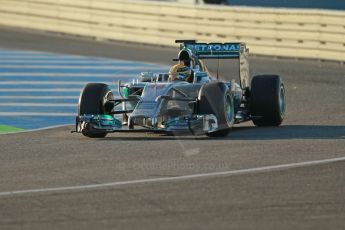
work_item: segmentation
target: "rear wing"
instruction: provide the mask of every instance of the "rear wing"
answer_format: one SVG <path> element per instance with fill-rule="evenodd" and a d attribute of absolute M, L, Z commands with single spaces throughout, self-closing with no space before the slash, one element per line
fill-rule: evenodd
<path fill-rule="evenodd" d="M 199 43 L 194 40 L 175 40 L 175 43 L 180 43 L 180 50 L 185 49 L 189 49 L 197 59 L 239 59 L 239 68 L 240 84 L 242 89 L 249 88 L 250 86 L 249 63 L 248 64 L 249 49 L 247 48 L 245 43 L 237 43 L 233 42 L 229 43 Z"/>
<path fill-rule="evenodd" d="M 193 53 L 195 55 L 200 59 L 228 59 L 239 58 L 240 54 L 241 47 L 242 43 L 184 43 L 183 45 L 182 43 L 180 48 L 186 48 L 190 49 Z"/>

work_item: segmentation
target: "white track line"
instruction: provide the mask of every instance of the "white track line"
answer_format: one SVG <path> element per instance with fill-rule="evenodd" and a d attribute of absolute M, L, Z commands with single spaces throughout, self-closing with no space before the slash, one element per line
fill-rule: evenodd
<path fill-rule="evenodd" d="M 67 70 L 65 69 L 72 70 L 136 70 L 149 69 L 151 70 L 162 69 L 161 67 L 141 66 L 118 66 L 114 65 L 102 66 L 87 66 L 83 65 L 79 66 L 72 66 L 52 65 L 47 66 L 41 65 L 0 65 L 1 70 L 2 69 L 6 68 L 11 69 L 48 69 L 60 70 L 62 69 Z"/>
<path fill-rule="evenodd" d="M 87 83 L 91 83 L 88 81 L 0 81 L 0 85 L 86 85 Z M 114 84 L 114 82 L 102 82 L 102 83 L 110 85 L 110 84 Z"/>
<path fill-rule="evenodd" d="M 91 60 L 85 59 L 87 60 L 26 60 L 22 60 L 18 59 L 14 60 L 4 60 L 0 58 L 0 64 L 2 65 L 6 64 L 6 65 L 10 64 L 11 65 L 13 64 L 24 63 L 24 61 L 26 65 L 35 64 L 64 64 L 68 65 L 73 64 L 87 64 L 98 65 L 123 64 L 127 64 L 126 62 L 114 61 L 107 61 Z"/>
<path fill-rule="evenodd" d="M 0 99 L 50 99 L 48 100 L 53 99 L 77 99 L 80 97 L 78 96 L 0 96 Z"/>
<path fill-rule="evenodd" d="M 66 61 L 85 60 L 89 61 L 90 60 L 94 60 L 98 61 L 103 59 L 96 58 L 80 57 L 71 55 L 66 56 L 62 56 L 58 55 L 59 56 L 53 55 L 49 55 L 51 54 L 45 55 L 28 55 L 22 54 L 24 55 L 15 54 L 13 55 L 0 55 L 0 61 L 5 60 L 62 60 Z M 113 60 L 111 59 L 104 59 L 107 60 Z"/>
<path fill-rule="evenodd" d="M 100 65 L 107 64 L 113 64 L 117 65 L 119 64 L 134 65 L 132 66 L 138 65 L 144 68 L 144 67 L 151 68 L 151 67 L 156 68 L 163 68 L 167 69 L 171 66 L 163 65 L 157 65 L 156 63 L 144 62 L 130 61 L 114 59 L 98 58 L 89 57 L 69 56 L 37 56 L 39 55 L 33 56 L 12 56 L 6 55 L 6 57 L 0 55 L 0 63 L 7 64 L 16 64 L 24 62 L 28 64 L 42 64 L 40 63 L 46 64 L 50 63 L 55 64 L 53 63 L 61 64 L 65 63 L 69 64 L 71 63 L 76 64 L 74 63 L 79 63 L 84 64 L 82 63 L 102 64 Z"/>
<path fill-rule="evenodd" d="M 140 75 L 131 73 L 132 74 L 120 74 L 114 73 L 110 74 L 90 73 L 42 73 L 32 72 L 34 73 L 21 72 L 18 72 L 14 73 L 0 73 L 0 77 L 29 77 L 33 78 L 40 77 L 77 77 L 90 78 L 97 79 L 98 77 L 103 78 L 127 78 L 140 77 L 138 76 Z"/>
<path fill-rule="evenodd" d="M 129 185 L 135 185 L 152 183 L 181 181 L 186 180 L 193 179 L 214 177 L 221 176 L 231 176 L 258 173 L 275 171 L 288 169 L 293 168 L 309 166 L 318 165 L 336 162 L 343 161 L 345 160 L 345 157 L 336 158 L 317 160 L 286 164 L 259 167 L 246 169 L 234 170 L 228 171 L 207 173 L 186 175 L 182 176 L 170 177 L 164 177 L 149 179 L 145 179 L 115 182 L 95 184 L 62 187 L 48 188 L 34 189 L 0 192 L 0 197 L 12 196 L 19 195 L 41 193 L 58 192 L 62 192 L 83 190 L 87 190 L 107 188 L 112 188 Z"/>
<path fill-rule="evenodd" d="M 75 107 L 78 105 L 75 103 L 56 103 L 58 102 L 52 103 L 19 103 L 3 102 L 5 103 L 0 102 L 0 106 L 5 106 L 5 107 L 9 106 L 11 107 L 15 106 L 16 107 Z"/>
<path fill-rule="evenodd" d="M 0 61 L 1 60 L 9 60 L 13 59 L 16 60 L 21 59 L 25 60 L 29 59 L 30 60 L 41 59 L 45 60 L 49 59 L 56 60 L 79 60 L 77 59 L 81 60 L 77 57 L 78 58 L 71 56 L 72 57 L 66 56 L 60 56 L 40 54 L 36 55 L 26 54 L 15 54 L 13 55 L 1 55 Z"/>
<path fill-rule="evenodd" d="M 0 116 L 22 116 L 20 117 L 28 116 L 32 117 L 33 116 L 41 116 L 58 117 L 62 117 L 60 116 L 68 117 L 72 116 L 75 117 L 76 115 L 76 113 L 59 113 L 37 112 L 0 112 Z"/>
<path fill-rule="evenodd" d="M 146 62 L 140 61 L 142 62 L 135 61 L 115 59 L 109 58 L 89 56 L 73 55 L 69 54 L 67 55 L 58 53 L 50 52 L 46 52 L 24 51 L 18 51 L 10 49 L 0 49 L 0 62 L 3 61 L 13 61 L 11 60 L 18 61 L 30 61 L 34 60 L 41 61 L 67 61 L 71 62 L 78 61 L 84 61 L 109 62 L 124 63 L 136 65 L 137 64 L 144 64 L 150 66 L 157 66 L 157 63 Z M 166 68 L 170 68 L 170 66 L 161 65 L 161 67 Z M 3 57 L 1 54 L 4 54 Z"/>
<path fill-rule="evenodd" d="M 0 51 L 0 55 L 5 55 L 22 54 L 26 54 L 35 55 L 39 54 L 41 55 L 46 54 L 48 53 L 37 51 L 16 50 L 4 49 L 1 48 Z"/>
<path fill-rule="evenodd" d="M 38 88 L 36 89 L 24 88 L 6 89 L 0 88 L 0 92 L 80 92 L 82 88 L 82 87 L 80 88 L 65 88 L 47 89 Z"/>

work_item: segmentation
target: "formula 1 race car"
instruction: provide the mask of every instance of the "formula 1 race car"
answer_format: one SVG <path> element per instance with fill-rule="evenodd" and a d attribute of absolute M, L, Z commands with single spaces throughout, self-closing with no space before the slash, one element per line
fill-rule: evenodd
<path fill-rule="evenodd" d="M 155 132 L 176 134 L 189 133 L 196 135 L 205 134 L 212 137 L 221 136 L 226 136 L 234 124 L 251 120 L 257 126 L 277 126 L 282 123 L 285 113 L 285 91 L 281 76 L 275 75 L 260 75 L 250 78 L 249 73 L 248 57 L 249 51 L 244 43 L 198 43 L 194 40 L 176 40 L 180 45 L 179 58 L 185 54 L 189 55 L 192 80 L 182 81 L 178 79 L 172 80 L 170 73 L 142 73 L 139 80 L 123 84 L 119 80 L 118 87 L 119 98 L 115 98 L 113 93 L 108 85 L 101 83 L 90 83 L 85 86 L 80 95 L 78 106 L 78 114 L 76 118 L 76 132 L 81 133 L 85 136 L 93 138 L 101 138 L 112 132 Z M 239 63 L 239 82 L 232 81 L 228 82 L 221 81 L 217 78 L 211 76 L 204 64 L 203 59 L 237 59 Z"/>

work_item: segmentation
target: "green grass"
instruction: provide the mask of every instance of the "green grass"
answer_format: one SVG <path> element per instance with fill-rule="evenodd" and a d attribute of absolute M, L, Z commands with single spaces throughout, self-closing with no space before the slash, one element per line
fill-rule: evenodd
<path fill-rule="evenodd" d="M 0 125 L 0 133 L 5 133 L 14 132 L 23 131 L 24 129 L 14 127 L 5 125 Z"/>

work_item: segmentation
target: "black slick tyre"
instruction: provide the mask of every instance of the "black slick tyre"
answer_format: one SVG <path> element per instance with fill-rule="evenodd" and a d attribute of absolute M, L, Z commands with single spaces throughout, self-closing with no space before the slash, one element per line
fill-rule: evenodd
<path fill-rule="evenodd" d="M 212 82 L 210 83 L 204 84 L 201 88 L 199 92 L 198 99 L 198 114 L 214 114 L 218 121 L 218 130 L 213 132 L 208 133 L 205 135 L 212 137 L 220 137 L 227 136 L 234 123 L 234 108 L 233 97 L 229 89 L 224 83 L 220 82 Z"/>
<path fill-rule="evenodd" d="M 285 116 L 285 89 L 284 85 L 280 76 L 276 75 L 259 75 L 253 77 L 251 84 L 250 104 L 251 114 L 253 118 L 253 123 L 257 126 L 279 126 L 282 122 Z"/>
<path fill-rule="evenodd" d="M 113 99 L 113 95 L 108 85 L 101 83 L 88 83 L 84 88 L 81 93 L 79 98 L 78 109 L 78 116 L 86 114 L 98 115 L 101 114 L 109 114 L 110 111 L 106 111 L 107 108 L 103 105 L 107 99 Z M 106 136 L 107 132 L 92 129 L 87 127 L 82 133 L 85 136 L 92 138 L 102 138 Z"/>

